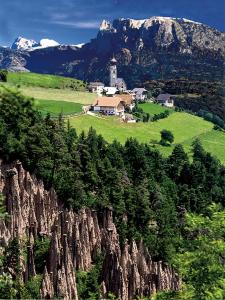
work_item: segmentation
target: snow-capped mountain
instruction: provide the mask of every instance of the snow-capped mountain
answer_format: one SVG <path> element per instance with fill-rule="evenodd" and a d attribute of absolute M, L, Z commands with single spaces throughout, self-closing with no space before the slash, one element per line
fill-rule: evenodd
<path fill-rule="evenodd" d="M 85 44 L 86 43 L 79 43 L 81 44 L 70 45 L 78 48 L 82 48 Z"/>
<path fill-rule="evenodd" d="M 18 39 L 17 37 L 11 47 L 11 49 L 18 50 L 29 50 L 35 47 L 39 46 L 39 45 L 35 40 L 23 38 L 24 37 L 18 37 Z"/>
<path fill-rule="evenodd" d="M 54 40 L 48 39 L 41 39 L 40 42 L 36 42 L 35 40 L 23 38 L 24 37 L 18 37 L 14 42 L 11 47 L 11 49 L 23 51 L 30 51 L 38 49 L 46 48 L 51 47 L 55 47 L 60 45 L 59 43 Z"/>
<path fill-rule="evenodd" d="M 61 45 L 60 44 L 54 40 L 50 39 L 41 39 L 39 43 L 40 47 L 39 45 L 39 48 L 43 48 L 54 47 Z"/>

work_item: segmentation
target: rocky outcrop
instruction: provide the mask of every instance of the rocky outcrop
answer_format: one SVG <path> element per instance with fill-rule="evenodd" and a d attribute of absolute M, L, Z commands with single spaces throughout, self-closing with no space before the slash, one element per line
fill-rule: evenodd
<path fill-rule="evenodd" d="M 149 253 L 142 243 L 138 244 L 134 241 L 130 244 L 126 243 L 124 249 L 120 247 L 118 234 L 113 219 L 113 214 L 111 209 L 101 213 L 87 209 L 83 209 L 76 213 L 63 208 L 54 190 L 46 191 L 42 183 L 23 169 L 19 161 L 11 164 L 0 163 L 0 191 L 5 195 L 7 210 L 10 216 L 6 221 L 0 220 L 1 246 L 5 246 L 12 238 L 17 236 L 21 241 L 25 236 L 28 241 L 27 261 L 22 261 L 23 267 L 23 277 L 25 281 L 36 274 L 33 251 L 34 240 L 39 236 L 46 236 L 50 238 L 51 242 L 48 257 L 44 271 L 41 292 L 42 298 L 48 299 L 57 296 L 66 299 L 78 299 L 76 283 L 76 270 L 87 271 L 91 269 L 98 253 L 105 252 L 102 269 L 102 296 L 107 297 L 108 292 L 112 292 L 118 297 L 125 300 L 133 299 L 135 295 L 142 296 L 148 296 L 159 290 L 177 290 L 179 286 L 179 280 L 173 269 L 162 262 L 153 262 Z"/>
<path fill-rule="evenodd" d="M 6 69 L 13 72 L 29 72 L 29 71 L 26 67 L 28 57 L 26 54 L 26 53 L 14 51 L 8 48 L 0 47 L 0 68 L 2 69 Z"/>

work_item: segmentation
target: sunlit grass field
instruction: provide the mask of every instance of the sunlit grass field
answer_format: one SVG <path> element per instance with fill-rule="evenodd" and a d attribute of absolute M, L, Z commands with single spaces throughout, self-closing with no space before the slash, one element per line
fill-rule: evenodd
<path fill-rule="evenodd" d="M 92 104 L 97 95 L 88 92 L 74 91 L 66 89 L 56 89 L 48 88 L 32 87 L 28 87 L 22 86 L 18 89 L 26 96 L 31 97 L 35 99 L 42 100 L 46 100 L 46 99 L 50 100 L 61 101 L 65 101 L 79 103 L 85 105 Z"/>
<path fill-rule="evenodd" d="M 168 117 L 168 118 L 157 121 L 157 122 L 129 124 L 122 122 L 117 117 L 110 117 L 98 118 L 91 116 L 85 115 L 70 117 L 70 124 L 75 127 L 78 133 L 82 131 L 87 132 L 91 126 L 96 129 L 97 133 L 102 135 L 109 143 L 116 139 L 122 143 L 124 143 L 130 137 L 136 138 L 139 142 L 148 143 L 160 151 L 163 155 L 167 156 L 172 152 L 174 145 L 179 143 L 183 145 L 186 152 L 191 156 L 191 146 L 194 140 L 197 138 L 202 142 L 204 149 L 212 154 L 219 159 L 225 165 L 225 132 L 213 130 L 213 124 L 193 115 L 186 113 L 175 112 Z M 175 140 L 173 146 L 167 147 L 160 146 L 158 143 L 160 139 L 160 131 L 163 129 L 167 129 L 174 133 Z"/>
<path fill-rule="evenodd" d="M 7 76 L 7 83 L 12 85 L 33 86 L 48 88 L 65 89 L 65 88 L 72 89 L 84 90 L 86 86 L 85 83 L 79 80 L 72 78 L 65 77 L 61 76 L 51 75 L 40 74 L 27 72 L 13 73 L 9 72 Z"/>
<path fill-rule="evenodd" d="M 104 138 L 110 142 L 116 139 L 122 143 L 124 143 L 128 137 L 132 137 L 137 138 L 141 142 L 149 142 L 153 140 L 159 141 L 160 137 L 160 130 L 167 129 L 173 132 L 175 139 L 175 143 L 181 143 L 192 138 L 208 132 L 213 129 L 213 124 L 210 123 L 198 117 L 185 113 L 173 113 L 167 118 L 154 122 L 145 123 L 141 122 L 137 123 L 125 123 L 115 117 L 110 117 L 98 118 L 91 116 L 86 115 L 75 117 L 70 119 L 72 125 L 77 129 L 78 133 L 84 130 L 86 133 L 90 127 L 95 128 L 99 134 L 101 134 Z"/>
<path fill-rule="evenodd" d="M 7 83 L 1 84 L 11 88 L 17 88 L 26 96 L 31 97 L 35 99 L 42 100 L 46 100 L 65 101 L 79 103 L 85 105 L 92 104 L 97 95 L 90 93 L 86 91 L 86 84 L 81 81 L 76 79 L 59 76 L 51 75 L 47 75 L 32 73 L 11 73 L 9 72 L 7 76 Z"/>
<path fill-rule="evenodd" d="M 145 113 L 149 113 L 150 115 L 154 115 L 162 113 L 166 111 L 166 110 L 170 110 L 168 111 L 173 112 L 174 110 L 170 108 L 164 107 L 158 104 L 154 103 L 142 103 L 138 105 L 141 109 L 142 108 Z"/>
<path fill-rule="evenodd" d="M 68 115 L 74 114 L 82 112 L 82 106 L 80 103 L 68 102 L 63 101 L 43 100 L 35 100 L 35 102 L 34 103 L 38 110 L 44 115 L 48 114 L 49 112 L 52 117 L 57 117 L 59 114 Z"/>

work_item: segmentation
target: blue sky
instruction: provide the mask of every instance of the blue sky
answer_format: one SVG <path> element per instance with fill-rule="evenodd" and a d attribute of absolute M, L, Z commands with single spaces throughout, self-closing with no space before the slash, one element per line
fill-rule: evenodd
<path fill-rule="evenodd" d="M 183 17 L 207 24 L 225 32 L 225 0 L 104 0 L 7 0 L 0 0 L 1 4 L 0 17 L 0 45 L 10 45 L 17 36 L 23 36 L 28 38 L 32 38 L 38 41 L 42 38 L 49 38 L 54 39 L 61 43 L 68 44 L 75 44 L 89 41 L 91 38 L 95 37 L 98 30 L 98 26 L 102 19 L 112 20 L 119 17 L 127 17 L 141 19 L 153 16 L 162 16 Z"/>

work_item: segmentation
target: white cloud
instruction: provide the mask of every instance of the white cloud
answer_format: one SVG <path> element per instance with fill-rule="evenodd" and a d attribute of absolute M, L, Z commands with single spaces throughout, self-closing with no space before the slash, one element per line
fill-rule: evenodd
<path fill-rule="evenodd" d="M 67 26 L 72 28 L 89 29 L 94 29 L 99 28 L 99 22 L 97 21 L 80 21 L 76 22 L 68 21 L 53 21 L 50 23 L 58 25 Z"/>

